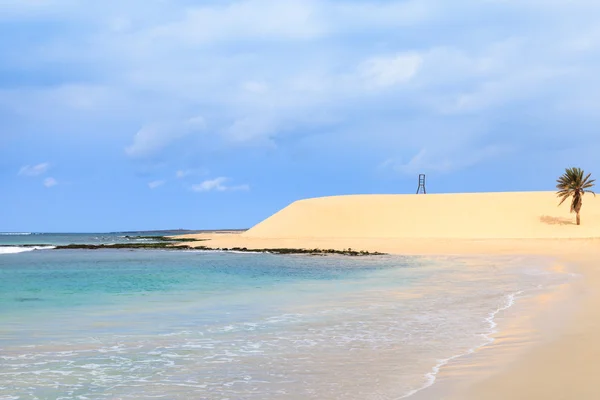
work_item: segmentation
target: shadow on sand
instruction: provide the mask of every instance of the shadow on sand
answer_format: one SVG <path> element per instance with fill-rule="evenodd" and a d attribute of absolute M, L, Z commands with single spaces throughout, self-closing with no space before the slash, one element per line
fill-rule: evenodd
<path fill-rule="evenodd" d="M 570 219 L 567 218 L 555 217 L 545 215 L 540 217 L 540 221 L 543 223 L 550 225 L 575 225 L 575 222 Z"/>

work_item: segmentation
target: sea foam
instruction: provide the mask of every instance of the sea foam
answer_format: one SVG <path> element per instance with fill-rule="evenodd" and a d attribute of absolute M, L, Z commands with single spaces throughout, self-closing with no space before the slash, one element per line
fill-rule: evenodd
<path fill-rule="evenodd" d="M 53 249 L 56 247 L 52 246 L 33 246 L 29 247 L 19 246 L 6 246 L 4 247 L 0 247 L 0 254 L 14 254 L 33 251 L 36 250 L 46 250 Z"/>

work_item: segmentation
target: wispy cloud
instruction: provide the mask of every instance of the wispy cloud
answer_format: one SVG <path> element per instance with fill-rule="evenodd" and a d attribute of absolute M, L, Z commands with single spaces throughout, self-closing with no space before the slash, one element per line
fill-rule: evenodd
<path fill-rule="evenodd" d="M 193 176 L 206 175 L 208 174 L 208 170 L 200 168 L 195 168 L 197 169 L 188 169 L 180 170 L 176 171 L 175 175 L 177 179 L 182 179 Z"/>
<path fill-rule="evenodd" d="M 385 169 L 389 168 L 398 173 L 411 176 L 420 173 L 433 173 L 446 174 L 454 172 L 477 165 L 484 162 L 488 162 L 508 153 L 510 148 L 502 146 L 486 146 L 486 147 L 474 149 L 467 152 L 445 151 L 443 149 L 431 151 L 425 148 L 421 150 L 407 161 L 393 159 L 389 159 L 380 165 Z"/>
<path fill-rule="evenodd" d="M 251 189 L 248 184 L 230 186 L 232 185 L 226 185 L 226 182 L 230 181 L 230 179 L 225 177 L 218 177 L 218 178 L 207 180 L 199 184 L 192 185 L 191 189 L 196 192 L 204 192 L 217 191 L 221 192 L 228 191 L 247 191 Z"/>
<path fill-rule="evenodd" d="M 51 188 L 57 185 L 58 185 L 58 181 L 55 178 L 49 177 L 44 180 L 43 185 L 47 188 Z"/>
<path fill-rule="evenodd" d="M 157 180 L 148 183 L 148 187 L 152 190 L 156 189 L 164 185 L 167 182 L 164 180 Z"/>
<path fill-rule="evenodd" d="M 361 74 L 363 78 L 369 86 L 379 88 L 384 88 L 393 86 L 407 82 L 413 78 L 417 73 L 423 61 L 422 57 L 416 53 L 407 53 L 384 57 L 376 57 L 366 60 L 359 68 Z"/>
<path fill-rule="evenodd" d="M 182 19 L 161 26 L 152 30 L 152 37 L 159 40 L 174 40 L 191 44 L 206 44 L 239 38 L 250 39 L 309 39 L 319 36 L 325 27 L 314 15 L 315 3 L 310 0 L 291 0 L 284 2 L 269 0 L 246 0 L 230 3 L 191 7 L 187 9 Z"/>
<path fill-rule="evenodd" d="M 145 158 L 154 156 L 166 147 L 178 140 L 193 133 L 201 131 L 205 128 L 205 120 L 201 117 L 195 117 L 177 123 L 167 124 L 153 124 L 145 126 L 134 135 L 133 143 L 125 149 L 126 154 L 133 158 Z"/>
<path fill-rule="evenodd" d="M 333 162 L 351 159 L 346 155 L 361 152 L 374 170 L 380 160 L 389 159 L 388 170 L 403 174 L 422 169 L 452 173 L 497 156 L 492 149 L 503 144 L 500 135 L 520 144 L 522 163 L 541 148 L 540 142 L 567 143 L 583 152 L 599 140 L 590 127 L 600 124 L 600 81 L 596 78 L 600 65 L 600 32 L 597 21 L 600 2 L 549 0 L 553 7 L 540 7 L 542 0 L 505 1 L 439 0 L 371 1 L 361 0 L 235 0 L 224 2 L 113 0 L 91 3 L 78 0 L 12 1 L 0 18 L 8 28 L 24 23 L 30 34 L 16 49 L 10 42 L 0 43 L 0 60 L 4 71 L 0 80 L 1 125 L 21 136 L 21 121 L 34 120 L 45 128 L 38 133 L 57 145 L 85 130 L 89 136 L 117 144 L 126 158 L 161 165 L 147 181 L 163 176 L 191 181 L 187 165 L 205 165 L 212 170 L 231 160 L 231 177 L 259 152 L 276 155 L 271 160 L 281 165 L 288 154 L 306 160 L 321 151 L 330 150 Z M 210 185 L 196 184 L 197 191 L 224 190 L 228 181 Z M 21 176 L 45 176 L 33 166 L 25 166 Z M 409 129 L 423 121 L 432 122 L 422 129 Z M 577 132 L 578 141 L 566 139 L 570 130 Z M 470 140 L 452 139 L 467 130 Z M 471 130 L 472 121 L 482 122 Z"/>
<path fill-rule="evenodd" d="M 24 166 L 19 170 L 18 175 L 21 176 L 25 176 L 32 177 L 39 176 L 44 174 L 48 171 L 50 167 L 50 163 L 39 163 L 41 164 L 33 165 L 28 165 Z"/>

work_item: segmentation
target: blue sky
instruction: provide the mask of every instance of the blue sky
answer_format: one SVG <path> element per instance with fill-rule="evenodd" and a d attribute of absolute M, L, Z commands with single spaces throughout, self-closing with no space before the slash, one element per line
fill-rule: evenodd
<path fill-rule="evenodd" d="M 200 229 L 249 227 L 298 198 L 353 193 L 414 193 L 419 173 L 427 173 L 429 192 L 553 190 L 556 177 L 569 165 L 600 173 L 600 2 L 585 0 L 419 0 L 413 1 L 305 0 L 194 1 L 190 0 L 106 0 L 99 2 L 76 0 L 0 0 L 0 231 L 102 231 L 181 228 Z"/>

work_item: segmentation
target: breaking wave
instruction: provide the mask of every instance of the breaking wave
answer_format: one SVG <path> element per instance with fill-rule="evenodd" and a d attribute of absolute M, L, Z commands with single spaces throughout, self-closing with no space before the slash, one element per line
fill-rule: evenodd
<path fill-rule="evenodd" d="M 6 246 L 4 247 L 0 247 L 0 254 L 13 254 L 33 251 L 36 250 L 46 250 L 53 249 L 56 247 L 52 246 L 32 246 L 28 247 L 24 246 Z"/>

